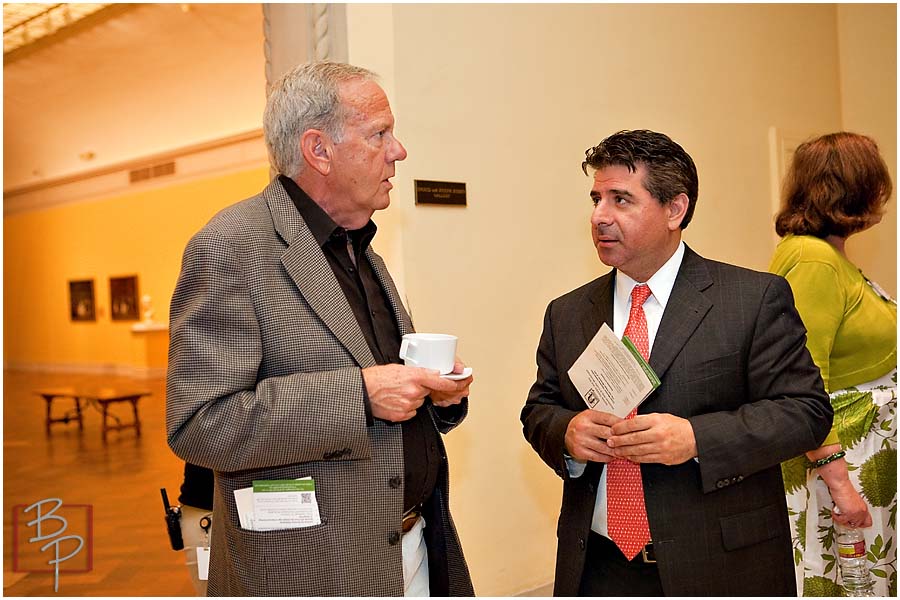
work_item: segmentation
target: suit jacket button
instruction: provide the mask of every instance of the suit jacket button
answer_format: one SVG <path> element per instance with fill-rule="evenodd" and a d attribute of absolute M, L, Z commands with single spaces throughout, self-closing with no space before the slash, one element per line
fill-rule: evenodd
<path fill-rule="evenodd" d="M 400 487 L 402 483 L 402 478 L 398 476 L 396 476 L 389 479 L 388 483 L 390 487 L 395 489 Z"/>
<path fill-rule="evenodd" d="M 388 537 L 388 541 L 391 546 L 395 545 L 399 542 L 401 538 L 400 534 L 396 531 L 392 531 L 389 535 Z"/>
<path fill-rule="evenodd" d="M 716 487 L 720 489 L 725 487 L 727 484 L 728 483 L 724 480 L 720 480 L 716 482 Z"/>
<path fill-rule="evenodd" d="M 744 477 L 742 476 L 738 476 L 737 479 L 738 483 L 739 482 L 743 481 Z"/>
<path fill-rule="evenodd" d="M 584 538 L 579 538 L 579 546 L 580 550 L 584 550 L 585 548 L 585 542 Z"/>

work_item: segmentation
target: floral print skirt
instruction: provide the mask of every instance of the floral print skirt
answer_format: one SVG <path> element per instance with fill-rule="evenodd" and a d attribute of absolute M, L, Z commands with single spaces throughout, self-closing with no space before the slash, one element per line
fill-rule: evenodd
<path fill-rule="evenodd" d="M 877 596 L 897 596 L 896 548 L 897 472 L 896 410 L 897 406 L 897 369 L 877 380 L 831 393 L 831 401 L 835 411 L 834 421 L 844 450 L 851 481 L 869 505 L 873 526 L 864 530 L 868 549 L 867 557 Z M 803 596 L 843 596 L 837 558 L 837 543 L 831 515 L 833 504 L 827 487 L 804 455 L 782 464 L 792 533 L 798 592 Z"/>

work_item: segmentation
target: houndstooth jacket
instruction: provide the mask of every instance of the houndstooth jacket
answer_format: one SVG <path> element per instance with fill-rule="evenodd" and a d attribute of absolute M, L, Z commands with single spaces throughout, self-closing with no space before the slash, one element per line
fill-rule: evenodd
<path fill-rule="evenodd" d="M 215 470 L 215 494 L 209 578 L 209 595 L 380 596 L 403 595 L 400 534 L 404 469 L 401 427 L 380 421 L 366 427 L 361 369 L 377 364 L 324 254 L 281 184 L 275 179 L 261 194 L 222 210 L 188 243 L 171 307 L 166 416 L 168 444 L 181 459 Z M 277 531 L 248 531 L 240 528 L 233 492 L 260 479 L 292 479 L 307 476 L 314 478 L 321 525 Z M 433 498 L 430 528 L 440 535 L 427 536 L 430 557 L 446 556 L 445 595 L 473 595 L 471 580 L 449 510 L 446 453 L 442 444 L 443 467 Z M 365 252 L 391 303 L 401 335 L 414 330 L 382 259 L 370 248 Z M 449 422 L 428 405 L 436 428 L 445 434 L 466 415 Z"/>

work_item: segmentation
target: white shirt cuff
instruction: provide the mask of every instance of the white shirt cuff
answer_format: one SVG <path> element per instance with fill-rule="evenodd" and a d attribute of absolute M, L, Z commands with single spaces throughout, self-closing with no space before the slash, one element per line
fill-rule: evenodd
<path fill-rule="evenodd" d="M 577 478 L 581 476 L 586 469 L 587 461 L 581 461 L 564 454 L 565 461 L 570 478 Z"/>

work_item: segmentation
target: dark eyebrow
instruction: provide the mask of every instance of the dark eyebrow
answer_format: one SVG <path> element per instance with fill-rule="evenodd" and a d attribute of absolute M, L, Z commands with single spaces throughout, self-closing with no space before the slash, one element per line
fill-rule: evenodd
<path fill-rule="evenodd" d="M 632 193 L 626 190 L 614 189 L 607 190 L 610 194 L 618 196 L 633 197 Z M 601 194 L 598 192 L 592 190 L 590 193 L 590 198 L 599 198 Z"/>

